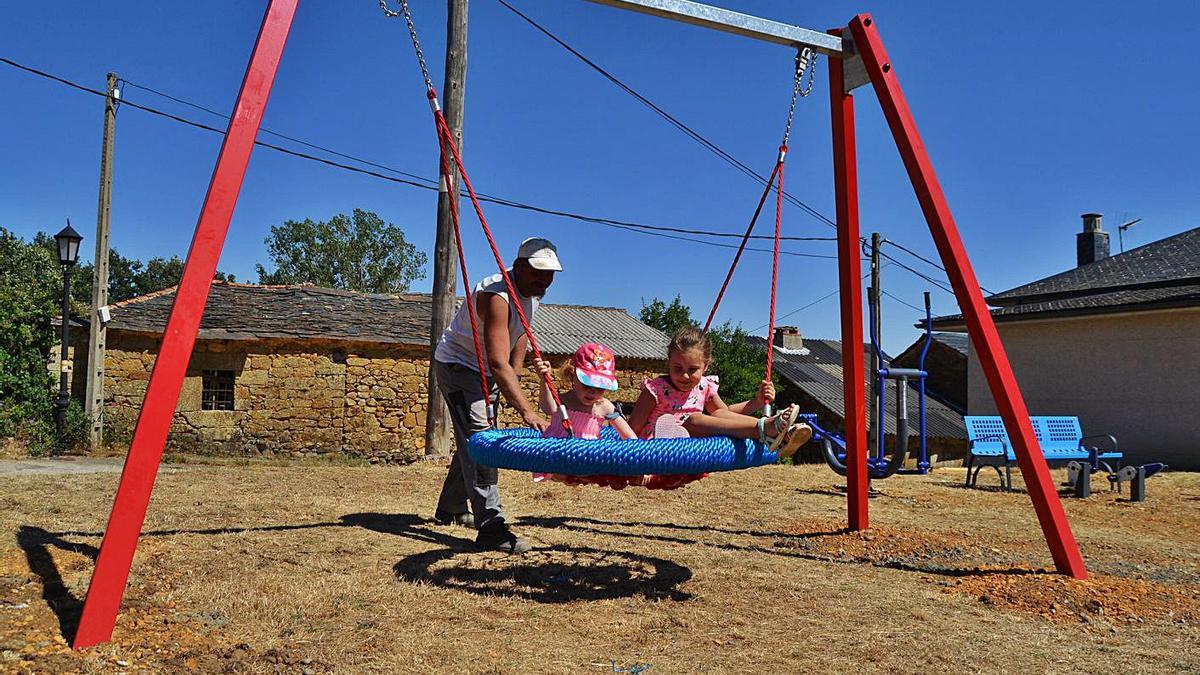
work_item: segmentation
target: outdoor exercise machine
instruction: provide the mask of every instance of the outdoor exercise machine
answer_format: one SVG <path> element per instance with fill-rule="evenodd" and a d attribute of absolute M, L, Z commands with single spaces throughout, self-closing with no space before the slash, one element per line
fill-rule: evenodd
<path fill-rule="evenodd" d="M 820 32 L 683 0 L 590 0 L 597 3 L 662 17 L 799 49 L 807 48 L 828 57 L 843 345 L 862 345 L 862 293 L 859 258 L 860 240 L 853 89 L 869 84 L 873 87 L 903 161 L 962 312 L 972 344 L 1008 432 L 1056 570 L 1076 578 L 1086 578 L 1087 571 L 1037 441 L 1023 399 L 952 216 L 873 18 L 865 13 L 853 17 L 847 26 Z M 269 0 L 203 205 L 135 430 L 73 644 L 77 649 L 108 641 L 111 637 L 177 401 L 233 211 L 299 0 Z M 868 528 L 868 472 L 865 409 L 864 355 L 861 349 L 843 349 L 848 527 L 856 531 Z"/>
<path fill-rule="evenodd" d="M 925 338 L 915 369 L 885 367 L 874 303 L 880 302 L 874 294 L 868 294 L 869 303 L 873 306 L 869 312 L 871 346 L 881 367 L 874 373 L 875 385 L 873 393 L 876 400 L 875 416 L 871 426 L 876 430 L 874 451 L 867 453 L 867 471 L 869 479 L 883 479 L 898 474 L 928 474 L 931 468 L 928 460 L 926 418 L 926 381 L 928 373 L 925 369 L 925 361 L 932 339 L 932 318 L 929 292 L 924 292 L 925 321 Z M 845 436 L 821 428 L 815 423 L 816 415 L 802 415 L 814 430 L 814 437 L 820 440 L 825 461 L 839 475 L 846 476 L 848 471 Z M 917 382 L 918 436 L 918 452 L 915 467 L 905 468 L 909 450 L 908 391 L 910 380 Z M 891 455 L 886 454 L 884 423 L 887 417 L 887 393 L 886 382 L 895 381 L 894 443 Z"/>

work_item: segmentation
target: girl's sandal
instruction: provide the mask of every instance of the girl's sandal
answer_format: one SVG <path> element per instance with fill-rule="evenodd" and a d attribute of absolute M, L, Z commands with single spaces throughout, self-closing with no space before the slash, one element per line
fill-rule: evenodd
<path fill-rule="evenodd" d="M 774 438 L 770 440 L 768 447 L 769 451 L 775 451 L 783 443 L 785 438 L 793 425 L 799 414 L 799 405 L 793 404 L 782 410 L 773 418 L 760 418 L 760 437 L 766 434 L 764 428 L 768 419 L 775 425 L 776 434 Z"/>
<path fill-rule="evenodd" d="M 782 447 L 778 452 L 779 459 L 784 459 L 790 457 L 796 453 L 800 447 L 810 440 L 813 434 L 811 427 L 804 423 L 798 423 L 792 425 L 785 434 L 781 435 L 786 438 Z"/>

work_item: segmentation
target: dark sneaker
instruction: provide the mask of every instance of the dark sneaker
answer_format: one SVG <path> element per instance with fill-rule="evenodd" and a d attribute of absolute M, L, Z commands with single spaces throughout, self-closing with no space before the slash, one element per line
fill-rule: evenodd
<path fill-rule="evenodd" d="M 474 528 L 475 522 L 472 514 L 468 512 L 462 513 L 452 513 L 441 511 L 436 511 L 434 517 L 435 522 L 441 525 L 452 525 L 457 524 L 465 527 Z"/>
<path fill-rule="evenodd" d="M 502 520 L 488 524 L 480 529 L 476 541 L 476 547 L 481 550 L 496 550 L 508 553 L 517 554 L 529 551 L 531 547 L 529 542 L 513 533 Z"/>

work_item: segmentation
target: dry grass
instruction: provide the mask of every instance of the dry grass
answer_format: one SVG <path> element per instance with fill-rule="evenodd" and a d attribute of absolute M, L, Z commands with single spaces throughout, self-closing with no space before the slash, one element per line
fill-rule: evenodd
<path fill-rule="evenodd" d="M 1049 560 L 1026 495 L 961 489 L 962 470 L 888 480 L 872 506 L 873 529 L 867 534 L 842 533 L 845 503 L 833 474 L 820 467 L 772 467 L 715 476 L 672 493 L 537 485 L 512 472 L 502 478 L 510 518 L 538 548 L 526 557 L 473 553 L 468 530 L 426 523 L 443 473 L 440 467 L 195 466 L 160 476 L 114 642 L 74 655 L 61 636 L 76 618 L 118 476 L 110 475 L 7 477 L 0 498 L 0 647 L 0 670 L 108 672 L 608 672 L 652 664 L 653 672 L 796 672 L 800 670 L 1118 672 L 1200 670 L 1200 475 L 1172 474 L 1152 479 L 1148 504 L 1124 504 L 1106 492 L 1065 505 L 1094 577 L 1083 583 L 1044 573 Z"/>

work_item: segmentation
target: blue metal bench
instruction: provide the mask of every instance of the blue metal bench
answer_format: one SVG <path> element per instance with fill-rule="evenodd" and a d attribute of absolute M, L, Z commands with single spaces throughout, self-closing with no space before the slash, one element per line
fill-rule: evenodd
<path fill-rule="evenodd" d="M 1110 435 L 1083 436 L 1077 416 L 1034 416 L 1030 419 L 1043 454 L 1048 463 L 1060 463 L 1072 461 L 1087 461 L 1093 471 L 1102 467 L 1110 474 L 1116 473 L 1124 454 L 1118 450 L 1117 440 Z M 970 487 L 976 484 L 979 471 L 989 466 L 997 470 L 1003 490 L 1012 490 L 1011 467 L 1018 461 L 1000 416 L 965 416 L 964 421 L 966 426 L 969 444 L 966 485 Z M 1104 449 L 1083 444 L 1086 440 L 1105 439 L 1111 447 Z"/>

